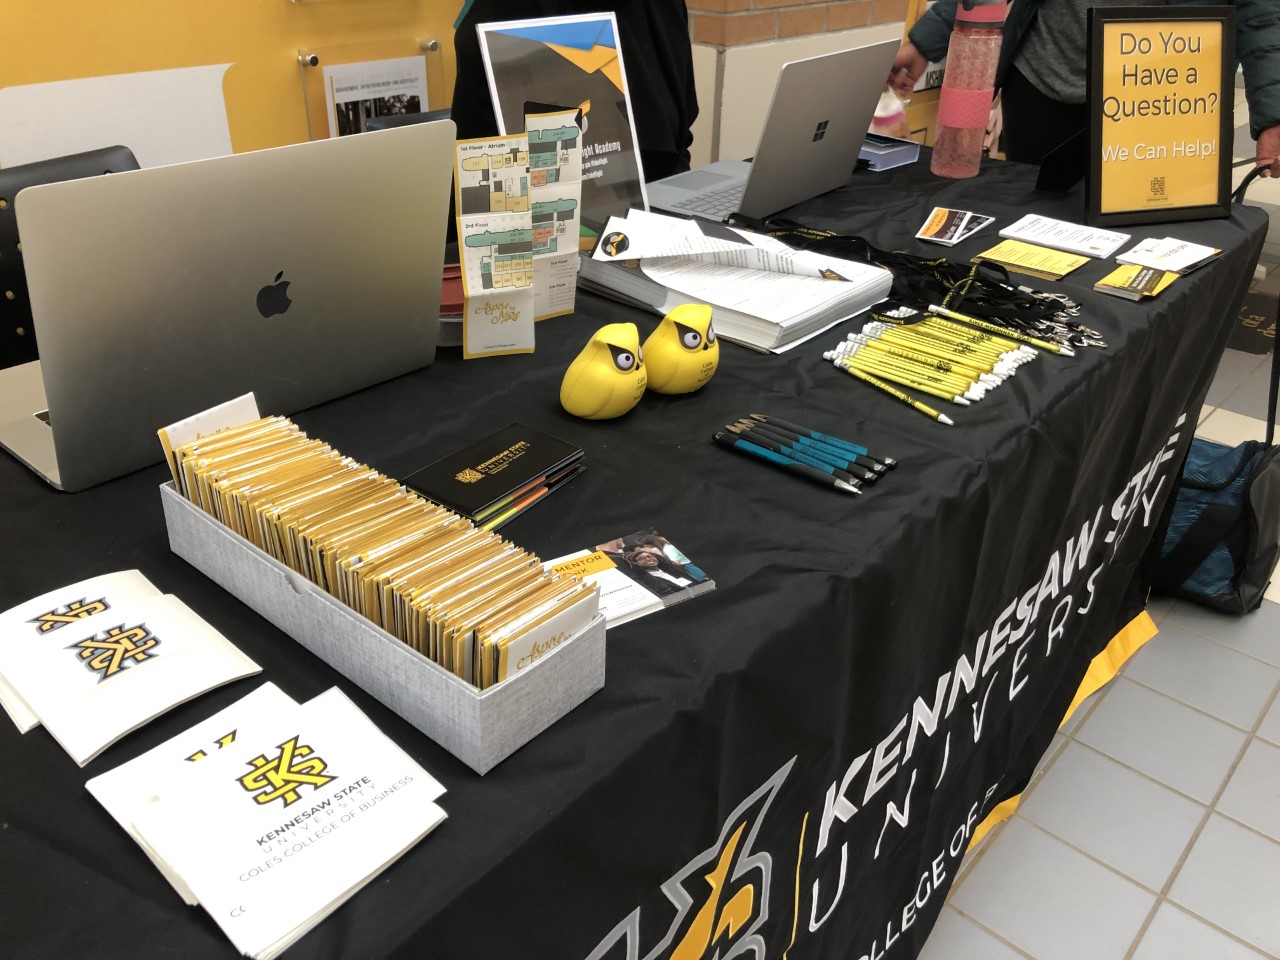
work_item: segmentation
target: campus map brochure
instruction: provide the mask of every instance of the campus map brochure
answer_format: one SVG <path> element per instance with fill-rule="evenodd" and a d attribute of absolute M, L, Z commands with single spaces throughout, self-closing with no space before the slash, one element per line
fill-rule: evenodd
<path fill-rule="evenodd" d="M 297 705 L 273 683 L 268 682 L 234 703 L 173 738 L 134 759 L 88 781 L 85 787 L 139 845 L 188 905 L 196 905 L 199 901 L 179 876 L 170 869 L 165 859 L 150 848 L 132 827 L 134 813 L 150 803 L 155 790 L 172 776 L 181 776 L 185 766 L 202 760 L 235 742 L 240 730 L 262 723 L 273 714 Z"/>
<path fill-rule="evenodd" d="M 600 588 L 600 611 L 606 616 L 606 625 L 612 627 L 714 589 L 716 582 L 655 529 L 651 527 L 548 562 L 547 567 L 564 576 L 578 576 Z"/>
<path fill-rule="evenodd" d="M 504 137 L 461 140 L 455 143 L 454 183 L 458 244 L 464 300 L 462 318 L 462 343 L 464 359 L 534 352 L 535 297 L 532 252 L 533 229 L 529 192 L 529 139 L 524 133 Z"/>
<path fill-rule="evenodd" d="M 46 643 L 36 642 L 23 645 L 21 657 L 11 657 L 5 667 L 5 678 L 58 743 L 81 767 L 118 739 L 175 706 L 233 680 L 259 672 L 261 668 L 173 595 L 162 595 L 131 604 L 119 604 L 70 625 Z"/>
<path fill-rule="evenodd" d="M 592 288 L 615 293 L 629 302 L 642 304 L 664 315 L 678 304 L 691 301 L 711 304 L 716 335 L 761 351 L 781 352 L 886 298 L 891 288 L 892 274 L 880 267 L 793 249 L 773 238 L 713 223 L 633 210 L 624 218 L 612 217 L 592 257 L 581 262 L 580 279 Z"/>
<path fill-rule="evenodd" d="M 25 733 L 39 724 L 39 718 L 14 689 L 4 675 L 6 664 L 32 654 L 35 646 L 63 639 L 69 631 L 64 629 L 87 617 L 104 612 L 119 604 L 125 604 L 160 595 L 160 591 L 138 570 L 127 570 L 98 576 L 65 586 L 26 601 L 0 614 L 0 641 L 5 652 L 0 664 L 0 702 L 21 732 Z"/>
<path fill-rule="evenodd" d="M 441 823 L 446 815 L 436 802 L 445 788 L 388 738 L 336 687 L 299 706 L 283 704 L 268 716 L 237 728 L 234 741 L 178 770 L 169 770 L 151 787 L 155 801 L 133 810 L 132 828 L 182 881 L 242 954 L 264 960 L 277 956 Z"/>

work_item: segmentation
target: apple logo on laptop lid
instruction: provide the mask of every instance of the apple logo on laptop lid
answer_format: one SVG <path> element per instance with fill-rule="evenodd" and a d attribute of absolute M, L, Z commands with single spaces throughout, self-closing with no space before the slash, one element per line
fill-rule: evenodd
<path fill-rule="evenodd" d="M 261 288 L 257 294 L 256 303 L 257 308 L 262 317 L 266 318 L 285 313 L 290 307 L 292 302 L 287 293 L 290 281 L 282 280 L 284 272 L 282 269 L 275 277 L 273 282 Z"/>

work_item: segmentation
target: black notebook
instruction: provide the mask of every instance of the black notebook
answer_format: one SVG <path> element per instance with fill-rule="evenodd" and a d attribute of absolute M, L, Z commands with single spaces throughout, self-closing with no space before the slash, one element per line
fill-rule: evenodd
<path fill-rule="evenodd" d="M 405 483 L 428 498 L 465 516 L 486 529 L 497 529 L 583 470 L 582 449 L 520 422 L 514 422 L 473 444 L 439 459 L 403 479 Z"/>

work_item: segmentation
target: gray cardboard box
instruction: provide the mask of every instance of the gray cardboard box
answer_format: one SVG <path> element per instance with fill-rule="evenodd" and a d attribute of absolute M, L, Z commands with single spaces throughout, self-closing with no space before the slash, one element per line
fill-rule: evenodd
<path fill-rule="evenodd" d="M 602 616 L 510 679 L 483 692 L 453 675 L 248 542 L 178 494 L 169 482 L 159 488 L 172 550 L 480 774 L 486 772 L 603 686 L 605 677 L 605 622 Z"/>

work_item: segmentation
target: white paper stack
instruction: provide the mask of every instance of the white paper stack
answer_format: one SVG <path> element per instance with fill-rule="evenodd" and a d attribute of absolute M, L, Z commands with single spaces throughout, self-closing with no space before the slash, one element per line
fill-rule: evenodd
<path fill-rule="evenodd" d="M 594 290 L 664 314 L 683 302 L 711 304 L 716 335 L 763 352 L 782 352 L 875 304 L 889 294 L 893 278 L 889 271 L 877 266 L 794 249 L 771 237 L 701 221 L 631 210 L 626 217 L 611 217 L 592 256 L 581 260 L 579 281 Z"/>
<path fill-rule="evenodd" d="M 999 236 L 1090 257 L 1101 258 L 1109 257 L 1130 239 L 1130 234 L 1107 230 L 1033 214 L 1028 214 L 1011 225 L 1000 230 Z"/>
<path fill-rule="evenodd" d="M 1193 243 L 1172 237 L 1145 239 L 1115 259 L 1121 263 L 1150 267 L 1154 269 L 1184 275 L 1217 258 L 1222 253 L 1221 249 Z"/>
<path fill-rule="evenodd" d="M 0 702 L 23 734 L 41 723 L 81 767 L 115 741 L 177 705 L 235 679 L 260 672 L 261 668 L 174 596 L 162 594 L 136 570 L 109 574 L 78 582 L 24 602 L 0 614 Z"/>
<path fill-rule="evenodd" d="M 87 784 L 88 789 L 128 831 L 186 901 L 201 904 L 243 955 L 269 960 L 291 945 L 438 825 L 447 816 L 435 802 L 445 789 L 387 737 L 336 688 L 298 705 L 269 683 L 180 736 Z"/>

